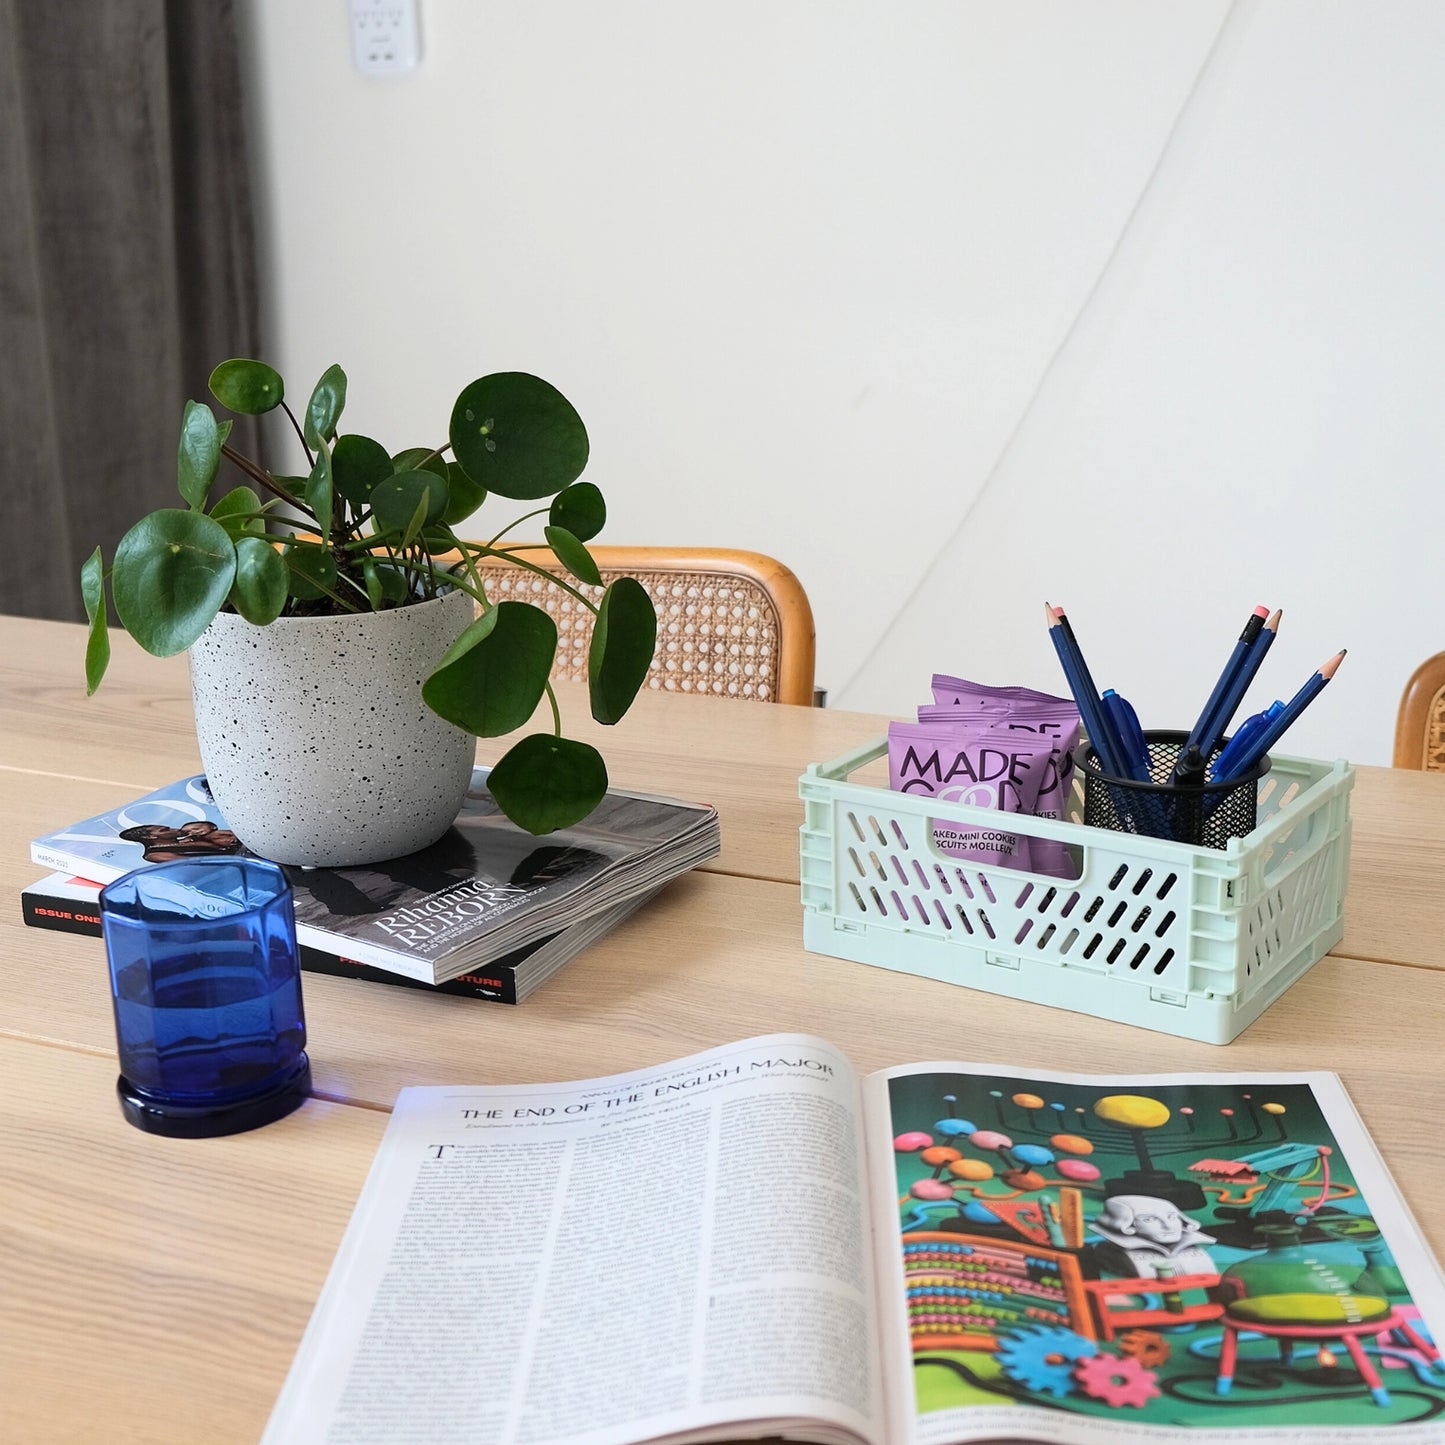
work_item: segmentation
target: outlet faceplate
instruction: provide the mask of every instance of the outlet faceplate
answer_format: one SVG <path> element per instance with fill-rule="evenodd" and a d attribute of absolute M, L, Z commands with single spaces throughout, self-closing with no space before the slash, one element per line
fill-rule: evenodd
<path fill-rule="evenodd" d="M 353 59 L 358 70 L 367 75 L 390 75 L 407 71 L 415 67 L 420 57 L 420 44 L 417 0 L 349 0 Z"/>

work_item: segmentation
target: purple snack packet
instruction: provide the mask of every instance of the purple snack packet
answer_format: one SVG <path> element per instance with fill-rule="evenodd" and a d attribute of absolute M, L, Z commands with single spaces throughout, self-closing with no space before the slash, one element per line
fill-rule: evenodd
<path fill-rule="evenodd" d="M 980 725 L 892 722 L 888 734 L 890 787 L 895 790 L 1014 813 L 1031 813 L 1052 760 L 1052 745 L 1047 739 L 1033 738 L 1025 741 Z M 1031 870 L 1033 865 L 1028 837 L 998 829 L 973 827 L 940 819 L 930 821 L 934 846 L 949 856 L 1016 869 Z"/>
<path fill-rule="evenodd" d="M 994 686 L 941 674 L 933 674 L 932 689 L 935 704 L 954 706 L 971 703 L 997 710 L 1001 705 L 1010 706 L 1021 700 L 1047 703 L 1074 708 L 1073 700 L 1021 686 Z"/>
<path fill-rule="evenodd" d="M 1076 705 L 1070 700 L 1035 700 L 1013 699 L 1006 712 L 998 709 L 996 702 L 961 701 L 955 704 L 920 705 L 919 720 L 937 726 L 988 726 L 995 731 L 1026 734 L 1051 744 L 1052 752 L 1051 765 L 1044 778 L 1032 813 L 1042 818 L 1065 819 L 1074 775 L 1074 754 L 1079 744 L 1081 721 Z M 1030 849 L 1034 871 L 1069 880 L 1078 876 L 1066 845 L 1059 840 L 1031 838 Z"/>

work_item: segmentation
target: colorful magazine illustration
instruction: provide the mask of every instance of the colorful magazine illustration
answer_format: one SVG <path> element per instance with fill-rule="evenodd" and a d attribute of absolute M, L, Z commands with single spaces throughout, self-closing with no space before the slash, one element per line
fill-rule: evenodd
<path fill-rule="evenodd" d="M 509 1445 L 630 1445 L 769 1437 L 873 1445 L 1036 1441 L 1080 1445 L 1343 1445 L 1439 1443 L 1445 1430 L 1445 1281 L 1338 1079 L 1332 1074 L 1084 1077 L 954 1063 L 914 1064 L 857 1078 L 842 1052 L 814 1035 L 771 1035 L 730 1044 L 634 1073 L 570 1083 L 404 1089 L 264 1438 L 267 1445 L 460 1439 Z"/>
<path fill-rule="evenodd" d="M 918 1442 L 956 1441 L 986 1414 L 1001 1433 L 1018 1415 L 1044 1413 L 1061 1433 L 1022 1437 L 1108 1442 L 1150 1438 L 1147 1426 L 1180 1433 L 1231 1431 L 1229 1438 L 1290 1440 L 1445 1439 L 1445 1373 L 1435 1341 L 1445 1340 L 1440 1273 L 1334 1074 L 1106 1079 L 993 1072 L 934 1064 L 886 1073 L 896 1251 L 885 1296 L 908 1353 Z"/>

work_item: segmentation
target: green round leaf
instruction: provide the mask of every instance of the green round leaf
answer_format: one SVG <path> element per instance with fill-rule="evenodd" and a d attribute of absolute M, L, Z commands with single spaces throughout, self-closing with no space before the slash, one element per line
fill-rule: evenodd
<path fill-rule="evenodd" d="M 444 480 L 449 478 L 449 464 L 432 448 L 415 447 L 404 450 L 394 456 L 392 470 L 396 472 L 416 470 L 428 471 Z"/>
<path fill-rule="evenodd" d="M 221 403 L 234 411 L 246 414 L 262 414 L 272 410 L 283 401 L 284 385 L 281 377 L 274 369 L 261 362 L 248 359 L 230 359 L 216 366 L 209 379 L 210 390 Z"/>
<path fill-rule="evenodd" d="M 358 510 L 367 505 L 373 486 L 393 474 L 394 469 L 391 458 L 381 444 L 368 437 L 358 434 L 344 434 L 337 439 L 332 450 L 332 475 L 334 489 Z"/>
<path fill-rule="evenodd" d="M 274 472 L 270 474 L 274 482 L 299 501 L 304 502 L 308 478 L 300 476 L 285 475 Z"/>
<path fill-rule="evenodd" d="M 313 467 L 305 485 L 305 499 L 316 520 L 318 532 L 323 542 L 329 542 L 331 536 L 333 497 L 333 488 L 331 458 L 327 444 L 319 440 Z"/>
<path fill-rule="evenodd" d="M 589 685 L 592 713 L 598 723 L 615 724 L 626 712 L 641 687 L 653 659 L 656 643 L 656 612 L 650 597 L 634 577 L 619 577 L 608 587 L 601 604 L 589 651 Z"/>
<path fill-rule="evenodd" d="M 388 603 L 399 604 L 407 600 L 410 593 L 404 572 L 383 556 L 366 555 L 361 558 L 361 568 L 369 602 L 373 611 L 381 611 Z"/>
<path fill-rule="evenodd" d="M 576 824 L 586 817 L 606 795 L 608 780 L 605 763 L 596 749 L 584 743 L 547 734 L 533 734 L 517 742 L 490 771 L 486 784 L 502 811 L 516 824 L 531 833 L 540 835 Z"/>
<path fill-rule="evenodd" d="M 577 479 L 587 463 L 589 445 L 585 427 L 571 403 L 552 384 L 524 372 L 490 374 L 469 384 L 458 397 L 451 416 L 449 434 L 454 456 L 471 478 L 492 493 L 513 499 L 535 499 L 554 494 Z"/>
<path fill-rule="evenodd" d="M 418 537 L 424 550 L 433 557 L 456 550 L 459 542 L 451 529 L 444 524 L 424 526 Z"/>
<path fill-rule="evenodd" d="M 221 457 L 222 435 L 214 414 L 207 405 L 191 400 L 186 403 L 178 448 L 178 486 L 181 494 L 193 510 L 203 509 L 209 489 L 217 473 Z"/>
<path fill-rule="evenodd" d="M 211 507 L 210 516 L 224 527 L 234 542 L 244 536 L 261 536 L 265 534 L 265 524 L 262 515 L 263 505 L 259 496 L 251 487 L 242 484 L 224 495 Z"/>
<path fill-rule="evenodd" d="M 391 565 L 383 558 L 378 558 L 376 562 L 378 576 L 384 600 L 395 605 L 401 604 L 407 601 L 411 594 L 405 571 L 397 566 Z"/>
<path fill-rule="evenodd" d="M 474 481 L 458 463 L 452 462 L 447 465 L 447 475 L 449 487 L 449 501 L 445 519 L 448 524 L 454 526 L 473 514 L 485 502 L 487 495 L 486 489 Z"/>
<path fill-rule="evenodd" d="M 444 517 L 448 499 L 446 481 L 430 471 L 405 470 L 377 483 L 371 493 L 374 526 L 379 535 L 406 535 L 424 501 L 425 507 L 420 525 L 425 526 L 441 522 Z"/>
<path fill-rule="evenodd" d="M 603 496 L 599 489 L 591 483 L 578 482 L 561 491 L 551 505 L 549 520 L 552 526 L 564 528 L 584 544 L 599 534 L 606 522 L 606 508 Z"/>
<path fill-rule="evenodd" d="M 557 628 L 550 615 L 529 604 L 505 600 L 482 615 L 464 630 L 423 685 L 423 698 L 434 711 L 455 725 L 478 736 L 497 736 L 521 726 L 531 717 L 544 693 L 555 655 Z"/>
<path fill-rule="evenodd" d="M 384 596 L 377 567 L 374 559 L 369 556 L 363 556 L 360 564 L 369 603 L 373 611 L 382 611 Z"/>
<path fill-rule="evenodd" d="M 547 526 L 544 530 L 545 539 L 556 555 L 573 575 L 585 583 L 594 586 L 601 586 L 602 579 L 595 562 L 583 544 L 566 529 L 556 526 Z"/>
<path fill-rule="evenodd" d="M 86 560 L 81 569 L 81 591 L 89 625 L 85 658 L 87 685 L 87 696 L 93 694 L 100 682 L 108 665 L 111 653 L 104 601 L 104 572 L 101 549 L 97 547 Z"/>
<path fill-rule="evenodd" d="M 308 402 L 303 429 L 303 434 L 308 445 L 315 449 L 322 441 L 329 441 L 333 438 L 337 422 L 345 403 L 347 378 L 340 366 L 332 364 L 318 381 Z"/>
<path fill-rule="evenodd" d="M 236 549 L 224 527 L 203 513 L 163 508 L 142 519 L 125 534 L 117 549 L 112 574 L 112 594 L 120 621 L 142 647 L 156 655 L 167 656 L 184 651 L 200 636 L 227 599 L 236 571 Z"/>
<path fill-rule="evenodd" d="M 270 542 L 259 537 L 247 535 L 235 543 L 237 567 L 229 599 L 238 613 L 249 622 L 259 626 L 267 625 L 278 617 L 285 606 L 288 593 L 288 568 L 280 553 Z"/>
<path fill-rule="evenodd" d="M 310 601 L 319 599 L 335 589 L 338 575 L 336 561 L 329 548 L 299 543 L 293 538 L 287 544 L 283 555 L 288 571 L 288 589 L 290 594 L 300 600 Z"/>

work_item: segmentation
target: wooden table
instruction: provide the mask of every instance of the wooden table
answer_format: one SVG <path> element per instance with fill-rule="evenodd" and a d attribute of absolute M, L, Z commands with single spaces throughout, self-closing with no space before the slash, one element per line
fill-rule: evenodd
<path fill-rule="evenodd" d="M 259 1436 L 343 1230 L 396 1092 L 403 1084 L 558 1079 L 642 1066 L 754 1033 L 803 1028 L 835 1040 L 863 1070 L 912 1059 L 958 1057 L 1020 1068 L 1069 1066 L 1084 1071 L 1338 1069 L 1438 1254 L 1445 1255 L 1445 1149 L 1434 1117 L 1441 1079 L 1437 1036 L 1445 1019 L 1445 909 L 1434 881 L 1445 869 L 1445 778 L 1360 769 L 1346 940 L 1226 1050 L 804 953 L 797 886 L 798 773 L 882 731 L 886 720 L 868 715 L 647 695 L 617 730 L 592 728 L 580 693 L 567 694 L 563 716 L 604 748 L 615 782 L 715 801 L 722 812 L 725 851 L 571 964 L 517 1009 L 308 974 L 306 1003 L 317 1098 L 292 1117 L 254 1133 L 209 1142 L 154 1139 L 124 1125 L 114 1100 L 114 1038 L 103 952 L 97 940 L 23 928 L 14 904 L 0 916 L 5 1008 L 0 1023 L 0 1157 L 4 1158 L 0 1375 L 6 1383 L 5 1437 L 20 1440 L 249 1441 Z M 81 628 L 0 618 L 0 784 L 6 799 L 0 881 L 12 897 L 39 872 L 28 860 L 28 838 L 198 769 L 183 661 L 148 659 L 120 635 L 111 675 L 93 700 L 83 697 Z"/>

